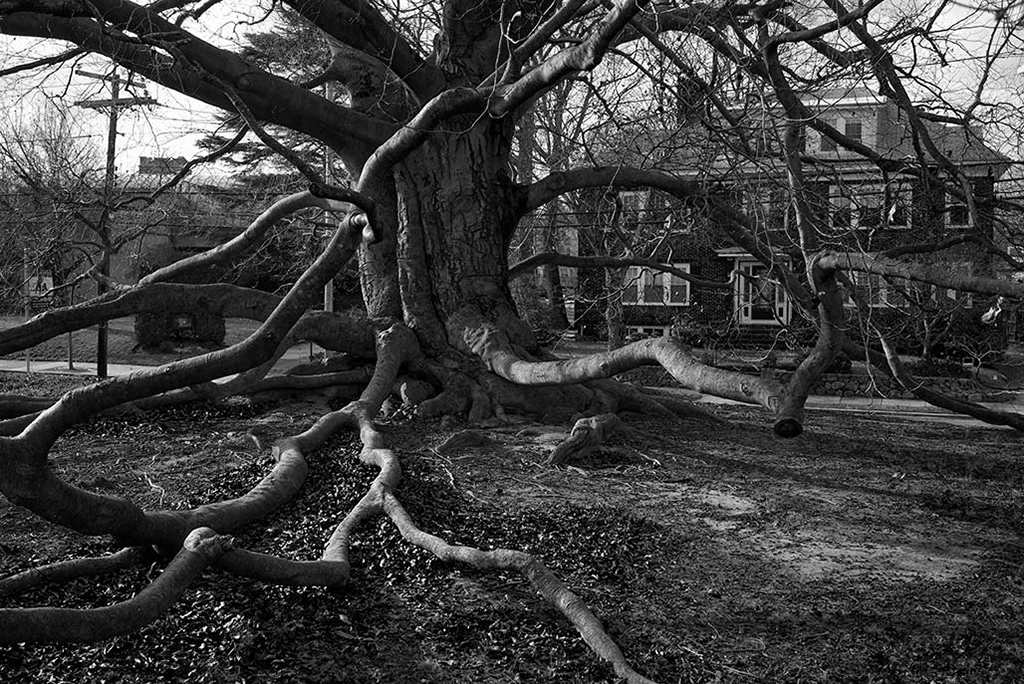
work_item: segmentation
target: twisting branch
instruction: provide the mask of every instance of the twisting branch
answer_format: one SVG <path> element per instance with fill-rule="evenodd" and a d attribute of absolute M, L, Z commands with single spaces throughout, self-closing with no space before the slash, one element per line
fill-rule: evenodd
<path fill-rule="evenodd" d="M 205 155 L 188 160 L 174 176 L 151 193 L 143 197 L 132 197 L 116 203 L 112 206 L 111 211 L 118 211 L 127 205 L 140 202 L 149 205 L 153 204 L 157 198 L 186 178 L 196 166 L 213 161 L 232 151 L 242 140 L 249 131 L 249 127 L 243 124 L 234 136 L 218 148 Z"/>
<path fill-rule="evenodd" d="M 85 48 L 78 47 L 66 51 L 51 57 L 43 58 L 20 64 L 4 69 L 0 69 L 0 77 L 12 75 L 20 72 L 33 70 L 38 68 L 60 64 L 68 60 L 87 53 Z"/>
<path fill-rule="evenodd" d="M 353 205 L 320 197 L 309 191 L 303 191 L 287 196 L 276 201 L 248 225 L 244 231 L 229 241 L 199 254 L 192 255 L 161 268 L 140 279 L 140 285 L 173 280 L 190 271 L 222 263 L 232 258 L 240 255 L 260 242 L 275 224 L 283 218 L 302 209 L 314 207 L 333 212 L 350 212 Z"/>
<path fill-rule="evenodd" d="M 795 437 L 803 431 L 799 416 L 778 412 L 783 386 L 771 379 L 754 377 L 706 365 L 697 359 L 690 348 L 675 338 L 666 337 L 639 341 L 612 351 L 567 360 L 534 362 L 522 359 L 514 349 L 506 334 L 476 311 L 466 307 L 454 315 L 449 325 L 451 330 L 457 331 L 464 349 L 480 358 L 493 373 L 518 385 L 556 385 L 608 378 L 631 369 L 646 365 L 661 365 L 678 382 L 689 389 L 764 407 L 772 411 L 776 418 L 775 431 L 780 437 Z"/>
<path fill-rule="evenodd" d="M 647 0 L 618 0 L 612 4 L 605 17 L 599 22 L 589 37 L 578 44 L 557 53 L 542 62 L 512 84 L 498 89 L 499 95 L 490 99 L 488 110 L 492 116 L 500 117 L 512 111 L 537 94 L 551 87 L 572 74 L 593 69 L 601 60 L 622 30 L 637 13 Z"/>

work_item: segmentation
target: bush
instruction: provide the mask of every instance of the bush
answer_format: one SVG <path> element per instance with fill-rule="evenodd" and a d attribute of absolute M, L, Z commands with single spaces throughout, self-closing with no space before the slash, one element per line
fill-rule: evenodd
<path fill-rule="evenodd" d="M 226 335 L 226 324 L 223 317 L 215 314 L 200 312 L 170 312 L 142 314 L 135 316 L 134 330 L 138 346 L 145 348 L 156 348 L 166 343 L 181 342 L 194 342 L 214 346 L 222 345 Z"/>
<path fill-rule="evenodd" d="M 713 348 L 726 346 L 734 342 L 738 331 L 730 318 L 723 319 L 720 314 L 704 311 L 705 307 L 698 304 L 692 306 L 684 313 L 678 315 L 672 320 L 671 334 L 689 346 L 699 348 Z"/>
<path fill-rule="evenodd" d="M 936 377 L 965 378 L 970 377 L 970 373 L 959 363 L 948 359 L 932 358 L 926 358 L 916 361 L 909 362 L 903 365 L 907 371 L 917 376 L 924 377 Z"/>

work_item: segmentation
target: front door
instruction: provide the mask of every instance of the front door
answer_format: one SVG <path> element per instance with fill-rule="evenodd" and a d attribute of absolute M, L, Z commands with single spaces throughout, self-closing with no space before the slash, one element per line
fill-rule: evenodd
<path fill-rule="evenodd" d="M 789 304 L 784 289 L 773 280 L 767 267 L 757 262 L 741 262 L 738 266 L 742 274 L 737 280 L 739 320 L 741 324 L 756 325 L 788 323 L 789 318 Z"/>

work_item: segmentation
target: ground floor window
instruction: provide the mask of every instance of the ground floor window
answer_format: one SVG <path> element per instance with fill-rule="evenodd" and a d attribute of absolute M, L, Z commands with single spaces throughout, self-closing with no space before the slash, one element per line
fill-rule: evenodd
<path fill-rule="evenodd" d="M 670 326 L 626 326 L 626 330 L 627 336 L 658 337 L 668 336 L 670 333 Z"/>
<path fill-rule="evenodd" d="M 625 306 L 645 305 L 690 306 L 690 282 L 674 274 L 661 272 L 638 266 L 630 266 L 627 270 L 622 299 Z M 673 268 L 690 274 L 690 263 L 672 263 Z"/>

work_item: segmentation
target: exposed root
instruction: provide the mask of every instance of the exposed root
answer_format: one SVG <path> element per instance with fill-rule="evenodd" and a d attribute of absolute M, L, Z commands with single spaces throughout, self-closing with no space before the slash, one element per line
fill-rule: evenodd
<path fill-rule="evenodd" d="M 99 575 L 112 573 L 140 562 L 148 555 L 147 549 L 140 547 L 129 547 L 112 554 L 104 556 L 69 560 L 33 568 L 0 580 L 0 596 L 11 596 L 23 593 L 42 584 L 67 581 L 82 577 Z"/>
<path fill-rule="evenodd" d="M 583 459 L 599 446 L 604 443 L 606 439 L 621 431 L 623 427 L 621 422 L 615 414 L 603 414 L 581 419 L 576 422 L 568 438 L 556 447 L 549 456 L 548 465 L 562 465 L 572 459 Z"/>
<path fill-rule="evenodd" d="M 31 498 L 34 509 L 66 526 L 90 533 L 113 533 L 125 539 L 179 549 L 166 570 L 135 598 L 108 607 L 86 610 L 42 608 L 0 610 L 0 643 L 55 641 L 94 641 L 131 632 L 157 619 L 210 564 L 235 574 L 280 584 L 338 586 L 350 581 L 350 542 L 357 526 L 373 517 L 388 515 L 404 538 L 448 561 L 456 561 L 481 569 L 507 569 L 520 571 L 537 591 L 573 623 L 591 649 L 613 666 L 617 674 L 630 683 L 650 683 L 627 664 L 624 655 L 582 600 L 537 559 L 521 551 L 500 549 L 491 551 L 451 545 L 418 529 L 393 493 L 402 476 L 400 462 L 371 422 L 396 384 L 400 369 L 420 352 L 414 336 L 403 326 L 394 326 L 378 335 L 377 367 L 358 400 L 340 410 L 324 415 L 306 431 L 278 441 L 273 449 L 278 463 L 264 479 L 245 496 L 187 511 L 144 512 L 125 501 L 80 490 L 59 481 L 42 462 L 15 477 L 4 477 L 5 492 L 16 501 L 19 495 Z M 306 478 L 307 467 L 303 454 L 320 447 L 331 434 L 344 427 L 357 429 L 363 446 L 359 460 L 378 469 L 378 474 L 364 495 L 335 528 L 319 561 L 294 561 L 236 548 L 234 540 L 213 530 L 227 531 L 257 520 L 292 497 Z M 488 374 L 482 382 L 473 382 L 469 396 L 460 405 L 471 412 L 501 415 L 500 401 L 536 410 L 538 394 L 561 400 L 568 396 L 598 416 L 586 423 L 603 438 L 619 422 L 615 416 L 598 412 L 619 403 L 614 394 L 603 389 L 581 387 L 519 388 Z M 51 578 L 60 579 L 82 573 L 82 565 L 72 562 L 31 571 L 9 579 L 5 585 L 12 591 Z M 6 474 L 16 471 L 11 464 L 32 463 L 31 442 L 8 440 L 0 462 Z M 92 572 L 113 568 L 133 557 L 127 550 L 107 559 L 87 559 Z M 302 383 L 322 381 L 301 379 Z"/>
<path fill-rule="evenodd" d="M 0 396 L 0 419 L 5 419 L 14 418 L 28 414 L 32 414 L 45 409 L 57 401 L 57 398 L 37 397 L 4 394 Z"/>
<path fill-rule="evenodd" d="M 652 398 L 675 415 L 681 417 L 701 420 L 721 425 L 729 425 L 728 421 L 702 408 L 683 397 L 672 394 L 670 390 L 659 388 L 649 388 L 645 387 L 640 389 L 641 394 Z"/>
<path fill-rule="evenodd" d="M 233 548 L 216 559 L 215 564 L 221 569 L 243 577 L 280 585 L 337 587 L 347 584 L 350 578 L 350 566 L 346 558 L 342 561 L 325 559 L 316 561 L 297 561 L 237 548 Z"/>
<path fill-rule="evenodd" d="M 225 546 L 217 541 L 217 534 L 208 528 L 200 528 L 192 532 L 181 549 L 164 571 L 149 585 L 131 599 L 106 607 L 91 609 L 31 608 L 0 609 L 0 644 L 7 645 L 22 642 L 92 642 L 131 633 L 150 623 L 171 606 L 214 559 L 226 550 Z"/>
<path fill-rule="evenodd" d="M 446 439 L 433 450 L 440 454 L 445 454 L 457 451 L 461 449 L 486 446 L 493 444 L 493 440 L 487 435 L 481 432 L 473 430 L 463 430 L 453 434 Z"/>
<path fill-rule="evenodd" d="M 599 620 L 578 596 L 574 593 L 538 559 L 522 551 L 498 549 L 488 551 L 460 545 L 453 546 L 436 536 L 419 529 L 394 495 L 388 490 L 384 495 L 384 510 L 406 540 L 429 551 L 443 561 L 461 563 L 480 570 L 515 570 L 524 575 L 536 591 L 571 622 L 594 653 L 611 664 L 616 674 L 630 684 L 652 684 L 654 683 L 631 668 L 621 650 L 603 628 Z"/>

